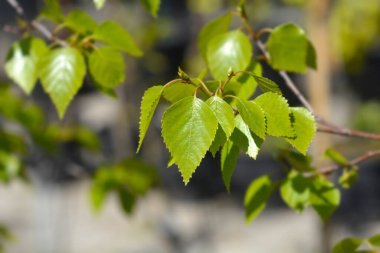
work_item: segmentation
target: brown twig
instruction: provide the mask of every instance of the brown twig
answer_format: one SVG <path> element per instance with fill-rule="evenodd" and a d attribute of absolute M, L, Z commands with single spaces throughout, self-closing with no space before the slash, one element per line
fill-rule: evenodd
<path fill-rule="evenodd" d="M 380 141 L 380 136 L 379 134 L 364 132 L 356 130 L 340 127 L 334 127 L 328 126 L 324 125 L 326 126 L 318 126 L 317 130 L 320 132 L 325 133 L 332 134 L 349 137 L 355 137 L 374 140 Z"/>
<path fill-rule="evenodd" d="M 355 166 L 370 159 L 375 157 L 380 156 L 380 150 L 370 150 L 372 151 L 368 151 L 362 155 L 348 162 L 348 166 Z M 336 164 L 334 165 L 328 166 L 318 169 L 319 173 L 323 174 L 328 175 L 335 171 L 341 169 L 339 168 L 346 167 L 341 165 Z"/>

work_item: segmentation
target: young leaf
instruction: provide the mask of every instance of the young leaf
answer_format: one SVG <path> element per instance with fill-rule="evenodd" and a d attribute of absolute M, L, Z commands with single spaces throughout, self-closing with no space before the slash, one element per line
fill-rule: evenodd
<path fill-rule="evenodd" d="M 238 93 L 237 92 L 236 96 L 244 100 L 249 100 L 256 90 L 258 84 L 256 80 L 249 74 L 243 74 L 238 78 L 236 79 L 236 83 L 237 81 L 241 86 Z M 252 73 L 257 76 L 261 76 L 262 74 L 262 67 L 260 63 L 256 61 L 252 61 L 246 70 Z"/>
<path fill-rule="evenodd" d="M 93 37 L 97 40 L 107 43 L 110 46 L 114 48 L 125 52 L 134 56 L 139 57 L 143 55 L 143 53 L 138 47 L 130 35 L 122 26 L 117 23 L 113 21 L 106 21 L 97 28 L 94 32 Z"/>
<path fill-rule="evenodd" d="M 95 5 L 98 10 L 102 8 L 104 5 L 106 1 L 107 0 L 93 0 Z"/>
<path fill-rule="evenodd" d="M 267 134 L 274 136 L 287 137 L 294 137 L 294 131 L 291 124 L 290 115 L 291 112 L 286 99 L 282 96 L 275 93 L 268 92 L 256 98 L 254 101 L 264 110 L 266 118 Z"/>
<path fill-rule="evenodd" d="M 224 80 L 227 78 L 229 70 L 244 70 L 249 66 L 251 59 L 253 51 L 252 45 L 248 37 L 244 33 L 239 30 L 228 32 L 214 37 L 208 44 L 206 56 L 208 65 L 211 73 L 214 78 L 220 80 Z"/>
<path fill-rule="evenodd" d="M 347 189 L 351 188 L 353 184 L 357 182 L 359 174 L 358 173 L 357 168 L 355 168 L 348 170 L 349 169 L 344 169 L 342 174 L 339 179 L 339 182 L 343 188 Z"/>
<path fill-rule="evenodd" d="M 228 13 L 206 24 L 202 29 L 199 34 L 198 41 L 198 48 L 200 51 L 203 58 L 206 59 L 206 55 L 208 46 L 210 41 L 215 37 L 228 31 L 232 18 L 232 14 Z"/>
<path fill-rule="evenodd" d="M 224 145 L 221 152 L 221 168 L 223 180 L 225 186 L 228 192 L 230 192 L 230 184 L 232 176 L 236 166 L 237 161 L 239 154 L 239 147 L 234 144 L 233 142 L 229 141 L 227 141 Z"/>
<path fill-rule="evenodd" d="M 71 48 L 59 48 L 51 51 L 41 62 L 41 69 L 40 76 L 42 85 L 46 93 L 48 93 L 57 109 L 60 118 L 63 118 L 66 109 L 72 99 L 78 91 L 82 84 L 85 74 L 85 63 L 82 55 L 77 49 Z"/>
<path fill-rule="evenodd" d="M 162 135 L 166 145 L 177 164 L 182 175 L 185 184 L 187 184 L 209 148 L 214 140 L 218 125 L 218 122 L 214 114 L 207 104 L 201 100 L 192 96 L 183 99 L 177 102 L 167 109 L 163 116 L 162 123 Z"/>
<path fill-rule="evenodd" d="M 296 138 L 286 138 L 286 141 L 292 145 L 300 152 L 305 155 L 310 145 L 310 144 L 316 133 L 316 123 L 314 118 L 312 114 L 308 110 L 304 108 L 299 107 L 297 108 L 291 108 L 291 110 L 294 122 L 293 121 L 293 126 L 295 133 Z"/>
<path fill-rule="evenodd" d="M 191 96 L 195 93 L 195 89 L 196 89 L 193 85 L 185 83 L 184 83 L 180 81 L 173 83 L 169 86 L 166 87 L 163 93 L 164 98 L 171 103 L 174 103 L 186 97 Z"/>
<path fill-rule="evenodd" d="M 311 189 L 311 193 L 310 200 L 311 204 L 316 211 L 322 219 L 323 221 L 327 221 L 338 206 L 340 202 L 340 192 L 332 183 L 321 177 L 319 177 L 314 179 L 313 183 L 313 187 Z"/>
<path fill-rule="evenodd" d="M 214 113 L 227 138 L 229 138 L 232 133 L 234 129 L 234 117 L 235 119 L 234 113 L 230 105 L 228 104 L 222 99 L 216 96 L 211 96 L 206 102 Z"/>
<path fill-rule="evenodd" d="M 73 10 L 67 15 L 63 24 L 65 26 L 76 32 L 81 33 L 92 31 L 96 29 L 97 25 L 96 21 L 89 15 L 85 12 L 80 10 Z"/>
<path fill-rule="evenodd" d="M 332 148 L 330 148 L 325 151 L 325 156 L 326 156 L 338 164 L 343 166 L 347 166 L 348 164 L 348 162 L 346 158 L 340 153 L 336 150 Z"/>
<path fill-rule="evenodd" d="M 261 76 L 259 76 L 252 74 L 252 75 L 259 85 L 259 86 L 264 93 L 267 92 L 271 92 L 276 93 L 280 95 L 282 94 L 282 93 L 279 87 L 276 83 L 269 79 Z"/>
<path fill-rule="evenodd" d="M 227 139 L 226 135 L 221 126 L 219 124 L 217 130 L 216 135 L 209 149 L 209 150 L 214 158 L 216 154 L 225 143 L 226 143 Z"/>
<path fill-rule="evenodd" d="M 265 116 L 264 112 L 259 105 L 252 101 L 246 101 L 241 99 L 237 99 L 237 103 L 236 105 L 239 112 L 242 118 L 252 132 L 253 132 L 258 136 L 263 139 L 265 138 L 266 130 Z"/>
<path fill-rule="evenodd" d="M 63 16 L 59 1 L 60 0 L 44 0 L 45 6 L 41 11 L 40 14 L 42 17 L 47 19 L 56 23 L 60 23 L 63 19 Z"/>
<path fill-rule="evenodd" d="M 5 65 L 5 70 L 8 76 L 13 80 L 23 89 L 25 93 L 30 94 L 34 87 L 37 81 L 38 77 L 38 64 L 41 58 L 48 52 L 48 48 L 43 40 L 37 38 L 29 37 L 14 43 L 8 53 Z"/>
<path fill-rule="evenodd" d="M 153 17 L 157 17 L 157 15 L 161 2 L 161 0 L 141 0 L 141 2 L 145 9 L 150 12 Z"/>
<path fill-rule="evenodd" d="M 368 241 L 372 246 L 380 248 L 380 234 L 376 234 L 378 235 L 375 235 L 369 238 Z"/>
<path fill-rule="evenodd" d="M 246 154 L 250 156 L 251 158 L 256 159 L 257 156 L 263 140 L 261 139 L 250 131 L 248 126 L 244 121 L 240 115 L 235 116 L 235 129 L 230 138 L 232 142 L 246 152 Z"/>
<path fill-rule="evenodd" d="M 282 70 L 298 72 L 302 73 L 306 71 L 307 67 L 308 45 L 308 40 L 304 32 L 301 28 L 294 24 L 288 23 L 277 27 L 273 30 L 268 40 L 267 45 L 270 56 L 270 62 L 273 68 L 278 70 Z"/>
<path fill-rule="evenodd" d="M 141 105 L 140 126 L 139 142 L 137 150 L 138 153 L 140 149 L 145 136 L 148 129 L 155 110 L 157 106 L 161 96 L 164 89 L 164 86 L 154 86 L 146 90 L 142 99 Z"/>
<path fill-rule="evenodd" d="M 363 240 L 358 238 L 347 238 L 337 243 L 333 248 L 333 253 L 356 253 L 356 251 L 359 247 L 362 244 Z"/>
<path fill-rule="evenodd" d="M 265 175 L 258 178 L 251 183 L 245 195 L 244 202 L 246 213 L 246 221 L 249 222 L 253 221 L 264 209 L 269 198 L 272 192 L 272 184 L 270 178 L 266 175 Z"/>
<path fill-rule="evenodd" d="M 310 181 L 301 174 L 293 170 L 289 173 L 287 178 L 280 188 L 281 197 L 288 206 L 299 212 L 303 211 L 310 203 L 309 201 L 310 191 L 311 186 Z"/>
<path fill-rule="evenodd" d="M 90 54 L 88 58 L 89 66 L 89 71 L 94 81 L 100 86 L 110 89 L 120 85 L 125 79 L 125 65 L 124 60 L 121 54 L 116 50 L 112 48 L 108 47 L 101 47 L 94 49 Z"/>

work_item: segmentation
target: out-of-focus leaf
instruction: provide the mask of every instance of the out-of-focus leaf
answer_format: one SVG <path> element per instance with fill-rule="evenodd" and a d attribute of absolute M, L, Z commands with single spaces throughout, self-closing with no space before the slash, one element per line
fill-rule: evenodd
<path fill-rule="evenodd" d="M 157 14 L 159 10 L 161 2 L 161 0 L 140 0 L 145 9 L 150 12 L 153 17 L 157 17 Z"/>

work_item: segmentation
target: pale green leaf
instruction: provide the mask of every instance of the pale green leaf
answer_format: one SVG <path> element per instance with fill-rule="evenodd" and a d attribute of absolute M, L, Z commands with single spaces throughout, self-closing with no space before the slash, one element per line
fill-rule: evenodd
<path fill-rule="evenodd" d="M 256 90 L 258 84 L 256 80 L 249 74 L 243 74 L 236 79 L 236 83 L 237 81 L 241 86 L 241 87 L 239 91 L 236 95 L 238 97 L 244 100 L 249 100 Z M 249 66 L 246 70 L 252 73 L 257 76 L 261 76 L 262 74 L 262 67 L 260 63 L 256 61 L 252 61 Z"/>
<path fill-rule="evenodd" d="M 51 51 L 41 62 L 41 69 L 40 76 L 42 85 L 46 93 L 48 93 L 57 109 L 60 118 L 63 118 L 65 112 L 67 107 L 82 85 L 85 74 L 85 62 L 82 55 L 77 49 L 71 48 L 59 48 Z"/>
<path fill-rule="evenodd" d="M 163 93 L 164 98 L 171 103 L 174 103 L 186 97 L 194 95 L 196 89 L 193 85 L 179 81 L 173 83 L 166 87 Z"/>
<path fill-rule="evenodd" d="M 308 44 L 308 40 L 303 30 L 298 26 L 289 22 L 288 24 L 284 24 L 277 27 L 273 30 L 268 40 L 267 46 L 270 56 L 270 63 L 273 68 L 278 70 L 282 70 L 298 72 L 305 72 L 307 68 Z"/>
<path fill-rule="evenodd" d="M 104 5 L 106 1 L 107 0 L 93 0 L 95 5 L 98 10 L 102 8 Z"/>
<path fill-rule="evenodd" d="M 289 173 L 287 178 L 280 188 L 281 197 L 288 206 L 299 212 L 303 211 L 310 203 L 309 201 L 311 182 L 301 174 L 293 170 Z"/>
<path fill-rule="evenodd" d="M 214 158 L 216 154 L 225 143 L 226 143 L 227 139 L 226 135 L 221 126 L 219 124 L 218 127 L 215 138 L 214 139 L 211 146 L 210 146 L 209 150 L 211 153 Z"/>
<path fill-rule="evenodd" d="M 376 234 L 378 235 L 375 235 L 369 238 L 368 241 L 372 246 L 380 248 L 380 234 Z"/>
<path fill-rule="evenodd" d="M 263 93 L 267 92 L 271 92 L 276 93 L 281 95 L 282 93 L 279 87 L 276 83 L 269 79 L 264 77 L 252 74 L 252 75 L 259 85 L 259 86 Z"/>
<path fill-rule="evenodd" d="M 218 122 L 213 112 L 206 103 L 199 99 L 192 96 L 178 101 L 165 111 L 162 121 L 162 135 L 166 145 L 177 164 L 182 175 L 185 184 L 187 184 L 209 148 L 214 140 L 218 125 Z"/>
<path fill-rule="evenodd" d="M 40 16 L 56 23 L 60 23 L 64 18 L 63 14 L 61 9 L 59 0 L 44 0 L 45 5 L 43 9 L 40 12 Z"/>
<path fill-rule="evenodd" d="M 300 107 L 296 108 L 291 108 L 291 112 L 293 117 L 293 126 L 295 133 L 295 138 L 286 138 L 286 141 L 296 148 L 300 152 L 305 155 L 310 145 L 310 144 L 316 133 L 316 124 L 315 119 L 311 113 L 307 109 Z"/>
<path fill-rule="evenodd" d="M 319 177 L 313 180 L 313 186 L 311 189 L 311 193 L 310 200 L 311 204 L 316 211 L 322 219 L 322 220 L 327 221 L 338 206 L 340 202 L 340 191 L 330 182 L 322 177 Z"/>
<path fill-rule="evenodd" d="M 16 42 L 15 42 L 8 53 L 5 65 L 5 70 L 8 76 L 18 84 L 25 92 L 25 93 L 30 94 L 34 87 L 37 81 L 38 77 L 38 70 L 39 72 L 38 64 L 42 57 L 43 58 L 48 51 L 48 49 L 44 41 L 40 39 L 36 38 L 29 37 Z"/>
<path fill-rule="evenodd" d="M 263 109 L 257 104 L 253 101 L 248 101 L 240 99 L 237 99 L 237 101 L 236 105 L 239 112 L 242 118 L 252 132 L 253 132 L 258 136 L 263 139 L 265 138 L 266 130 L 265 115 Z"/>
<path fill-rule="evenodd" d="M 228 31 L 232 18 L 232 14 L 228 13 L 206 24 L 202 29 L 199 34 L 198 41 L 198 48 L 200 51 L 203 58 L 206 59 L 206 55 L 208 46 L 210 41 L 215 37 Z"/>
<path fill-rule="evenodd" d="M 98 47 L 91 52 L 88 58 L 89 66 L 89 71 L 93 80 L 100 86 L 110 89 L 120 85 L 125 79 L 125 65 L 124 60 L 121 54 L 116 50 L 112 48 L 108 47 Z"/>
<path fill-rule="evenodd" d="M 339 178 L 339 182 L 343 188 L 348 189 L 352 187 L 354 183 L 356 183 L 358 179 L 359 175 L 357 169 L 358 168 L 346 169 L 346 167 L 343 171 L 342 175 Z"/>
<path fill-rule="evenodd" d="M 294 137 L 294 131 L 291 124 L 290 115 L 291 112 L 286 99 L 282 96 L 278 94 L 270 92 L 268 92 L 258 97 L 254 100 L 265 112 L 267 127 L 267 134 L 274 136 L 287 137 Z"/>
<path fill-rule="evenodd" d="M 237 160 L 239 156 L 239 147 L 234 144 L 233 142 L 229 141 L 227 141 L 224 145 L 221 152 L 221 168 L 223 180 L 225 186 L 228 192 L 230 192 L 230 188 L 231 180 L 233 173 L 236 167 Z"/>
<path fill-rule="evenodd" d="M 102 24 L 94 31 L 93 38 L 100 41 L 108 44 L 112 47 L 116 49 L 120 50 L 137 57 L 142 56 L 143 52 L 139 48 L 131 36 L 122 26 L 117 23 L 113 21 L 107 21 Z"/>
<path fill-rule="evenodd" d="M 258 178 L 251 183 L 247 190 L 245 195 L 244 202 L 246 213 L 246 221 L 249 222 L 253 221 L 263 210 L 266 206 L 268 200 L 272 192 L 272 184 L 270 178 L 266 175 L 265 175 Z"/>
<path fill-rule="evenodd" d="M 215 79 L 220 80 L 224 80 L 227 78 L 229 70 L 237 71 L 246 69 L 249 65 L 251 61 L 253 50 L 252 45 L 249 39 L 243 32 L 239 30 L 233 31 L 218 35 L 213 38 L 208 44 L 206 56 L 208 65 L 211 73 Z"/>
<path fill-rule="evenodd" d="M 344 166 L 348 165 L 348 161 L 347 160 L 341 153 L 336 150 L 332 148 L 330 148 L 325 151 L 325 156 L 330 158 L 332 160 L 340 165 Z"/>
<path fill-rule="evenodd" d="M 359 247 L 362 244 L 363 240 L 359 238 L 347 238 L 337 243 L 333 248 L 333 253 L 356 253 L 356 251 Z"/>
<path fill-rule="evenodd" d="M 139 144 L 138 145 L 137 152 L 140 150 L 142 143 L 144 139 L 154 113 L 164 89 L 164 86 L 154 86 L 146 90 L 142 99 L 141 105 L 140 124 Z"/>
<path fill-rule="evenodd" d="M 263 142 L 264 141 L 251 132 L 248 126 L 244 121 L 240 115 L 235 116 L 235 129 L 230 138 L 230 139 L 234 144 L 238 146 L 249 156 L 255 160 L 257 156 L 261 146 Z"/>
<path fill-rule="evenodd" d="M 157 14 L 159 10 L 161 2 L 161 0 L 140 0 L 145 9 L 150 12 L 152 16 L 157 17 Z"/>
<path fill-rule="evenodd" d="M 214 113 L 227 138 L 229 138 L 232 133 L 234 129 L 234 113 L 232 107 L 222 99 L 216 96 L 211 96 L 206 102 Z"/>
<path fill-rule="evenodd" d="M 63 24 L 64 26 L 69 28 L 74 31 L 80 33 L 90 32 L 96 29 L 97 25 L 96 21 L 89 15 L 85 12 L 80 10 L 73 10 L 67 15 Z"/>

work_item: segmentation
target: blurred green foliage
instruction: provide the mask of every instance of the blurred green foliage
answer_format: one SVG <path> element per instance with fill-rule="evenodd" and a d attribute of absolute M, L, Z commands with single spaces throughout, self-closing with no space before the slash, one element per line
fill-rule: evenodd
<path fill-rule="evenodd" d="M 353 123 L 354 127 L 360 130 L 370 132 L 379 133 L 380 131 L 380 103 L 376 101 L 368 101 L 370 102 L 363 103 L 359 108 L 354 115 L 353 119 Z"/>

